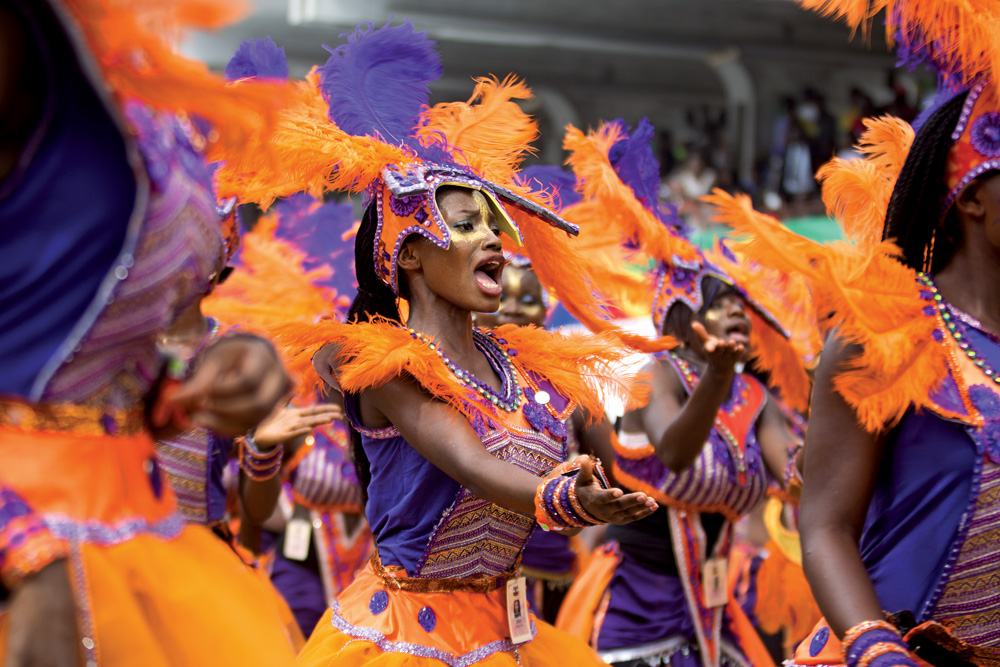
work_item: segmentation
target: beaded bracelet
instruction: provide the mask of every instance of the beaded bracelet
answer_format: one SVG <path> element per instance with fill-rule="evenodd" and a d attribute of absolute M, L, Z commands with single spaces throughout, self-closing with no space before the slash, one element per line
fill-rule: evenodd
<path fill-rule="evenodd" d="M 867 650 L 857 663 L 857 667 L 917 667 L 917 663 L 911 656 L 906 647 L 895 643 L 877 643 Z"/>
<path fill-rule="evenodd" d="M 843 637 L 842 646 L 845 663 L 851 667 L 870 667 L 873 660 L 891 653 L 898 656 L 896 660 L 880 661 L 877 667 L 888 667 L 892 665 L 917 665 L 910 656 L 906 645 L 898 631 L 892 624 L 882 620 L 870 620 L 861 622 L 848 630 Z"/>
<path fill-rule="evenodd" d="M 535 496 L 535 518 L 543 530 L 562 530 L 606 523 L 596 519 L 589 513 L 584 510 L 582 504 L 576 496 L 575 485 L 576 481 L 574 477 L 557 476 L 545 480 L 538 486 Z"/>
<path fill-rule="evenodd" d="M 250 479 L 254 481 L 266 481 L 275 476 L 281 469 L 283 454 L 283 443 L 279 443 L 276 447 L 266 452 L 258 450 L 251 435 L 248 435 L 240 440 L 240 466 Z"/>

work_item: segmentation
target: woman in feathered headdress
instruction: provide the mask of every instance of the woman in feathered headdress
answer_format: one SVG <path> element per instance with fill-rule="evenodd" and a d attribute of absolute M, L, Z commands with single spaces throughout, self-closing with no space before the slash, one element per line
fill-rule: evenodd
<path fill-rule="evenodd" d="M 269 342 L 235 333 L 203 345 L 201 334 L 176 346 L 170 364 L 156 343 L 178 317 L 214 284 L 232 248 L 231 216 L 220 216 L 205 153 L 220 148 L 236 152 L 248 133 L 265 136 L 283 94 L 283 86 L 256 82 L 233 87 L 198 63 L 178 56 L 160 30 L 176 38 L 185 27 L 215 27 L 239 14 L 238 3 L 81 0 L 38 2 L 16 0 L 0 3 L 0 113 L 5 129 L 0 156 L 0 426 L 0 599 L 4 599 L 0 659 L 5 665 L 112 665 L 291 664 L 293 650 L 257 576 L 235 562 L 233 552 L 202 525 L 185 525 L 155 457 L 153 437 L 191 423 L 233 437 L 260 423 L 291 386 Z"/>
<path fill-rule="evenodd" d="M 885 0 L 878 3 L 802 0 L 802 4 L 845 17 L 853 26 L 868 25 L 877 10 L 886 9 L 888 37 L 897 39 L 904 58 L 922 60 L 939 70 L 943 95 L 915 131 L 895 118 L 870 121 L 860 149 L 866 159 L 833 162 L 820 170 L 827 209 L 838 216 L 854 243 L 823 247 L 796 236 L 775 221 L 752 211 L 746 200 L 716 194 L 723 218 L 751 236 L 745 252 L 808 277 L 818 313 L 828 315 L 824 326 L 832 331 L 818 368 L 807 444 L 800 522 L 806 573 L 826 619 L 798 649 L 794 662 L 805 665 L 840 664 L 871 666 L 1000 664 L 998 516 L 996 491 L 1000 476 L 996 437 L 1000 416 L 1000 254 L 1000 105 L 995 78 L 1000 46 L 1000 6 L 996 2 Z"/>
<path fill-rule="evenodd" d="M 620 266 L 625 258 L 655 263 L 650 277 L 630 294 L 617 295 L 648 305 L 657 332 L 679 340 L 678 348 L 659 355 L 647 368 L 653 379 L 648 405 L 625 412 L 613 472 L 625 489 L 648 492 L 663 507 L 646 520 L 607 529 L 606 541 L 571 590 L 557 625 L 590 640 L 608 662 L 630 665 L 679 664 L 714 666 L 722 664 L 768 664 L 770 659 L 730 591 L 728 568 L 735 522 L 763 501 L 772 479 L 781 479 L 792 436 L 767 386 L 744 369 L 749 363 L 769 376 L 769 382 L 797 407 L 804 407 L 808 384 L 801 359 L 776 321 L 749 293 L 755 286 L 739 284 L 721 267 L 709 262 L 684 236 L 675 211 L 659 202 L 656 185 L 658 170 L 650 145 L 653 127 L 644 118 L 631 137 L 621 121 L 609 123 L 586 135 L 571 126 L 565 141 L 584 201 L 563 213 L 581 225 L 580 240 L 611 256 L 595 263 Z M 735 257 L 722 251 L 720 261 L 735 266 Z"/>
<path fill-rule="evenodd" d="M 336 599 L 299 657 L 300 664 L 494 664 L 599 664 L 598 658 L 583 644 L 533 617 L 524 599 L 525 583 L 517 572 L 519 555 L 536 521 L 554 530 L 633 520 L 651 513 L 656 504 L 643 493 L 626 494 L 601 484 L 601 467 L 584 458 L 570 471 L 565 463 L 566 418 L 579 402 L 595 415 L 603 410 L 589 379 L 616 393 L 624 387 L 608 367 L 626 352 L 614 342 L 636 340 L 605 322 L 584 261 L 565 244 L 566 232 L 576 232 L 517 178 L 519 162 L 536 134 L 536 124 L 516 105 L 529 91 L 515 80 L 480 79 L 471 101 L 426 108 L 427 84 L 441 73 L 432 44 L 408 22 L 396 27 L 361 26 L 313 73 L 296 103 L 287 108 L 272 147 L 280 155 L 275 165 L 230 162 L 220 176 L 236 195 L 263 201 L 308 187 L 365 190 L 371 198 L 354 242 L 358 292 L 347 322 L 293 323 L 274 329 L 297 369 L 311 362 L 328 386 L 343 392 L 346 411 L 356 432 L 356 459 L 367 496 L 366 513 L 377 543 L 371 564 Z M 502 290 L 503 241 L 545 260 L 553 268 L 540 278 L 561 297 L 575 296 L 580 317 L 607 333 L 605 337 L 558 337 L 538 329 L 502 326 L 487 334 L 472 327 L 471 313 L 496 311 Z"/>

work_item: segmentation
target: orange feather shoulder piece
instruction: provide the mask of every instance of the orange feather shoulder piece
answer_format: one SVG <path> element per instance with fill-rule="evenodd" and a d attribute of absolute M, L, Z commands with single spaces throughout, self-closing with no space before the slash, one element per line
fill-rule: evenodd
<path fill-rule="evenodd" d="M 874 432 L 895 424 L 911 406 L 926 407 L 931 406 L 930 396 L 945 378 L 948 370 L 948 352 L 944 345 L 935 341 L 936 319 L 924 313 L 928 303 L 922 296 L 916 272 L 898 262 L 899 249 L 887 241 L 867 248 L 847 242 L 822 245 L 797 235 L 772 217 L 754 211 L 747 196 L 734 196 L 717 189 L 707 200 L 717 208 L 719 221 L 729 224 L 744 239 L 736 248 L 755 261 L 800 275 L 808 282 L 822 331 L 827 332 L 835 328 L 840 339 L 860 346 L 861 351 L 834 379 L 835 388 L 855 410 L 860 424 L 868 431 Z"/>
<path fill-rule="evenodd" d="M 461 383 L 427 344 L 412 337 L 407 329 L 383 320 L 366 323 L 346 324 L 328 321 L 307 325 L 303 323 L 282 325 L 272 329 L 278 343 L 297 368 L 304 368 L 318 350 L 328 344 L 334 345 L 337 368 L 332 369 L 342 390 L 346 392 L 359 392 L 410 375 L 429 393 L 452 406 L 470 420 L 496 417 L 495 408 L 477 400 L 478 394 Z M 504 341 L 508 350 L 513 349 L 512 362 L 520 370 L 551 383 L 557 392 L 586 409 L 589 415 L 597 416 L 605 412 L 599 394 L 619 396 L 629 404 L 639 404 L 645 400 L 646 387 L 635 375 L 617 370 L 627 353 L 613 339 L 585 334 L 562 335 L 535 328 L 508 325 L 492 330 L 496 337 Z"/>

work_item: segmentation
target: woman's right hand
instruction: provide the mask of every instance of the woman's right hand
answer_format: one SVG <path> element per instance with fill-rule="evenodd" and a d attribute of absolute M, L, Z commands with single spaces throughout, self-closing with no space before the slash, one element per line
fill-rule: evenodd
<path fill-rule="evenodd" d="M 62 559 L 51 563 L 33 575 L 25 579 L 13 592 L 7 612 L 6 653 L 3 667 L 62 667 L 81 664 L 75 605 L 69 577 L 67 560 Z"/>
<path fill-rule="evenodd" d="M 595 518 L 607 523 L 626 524 L 647 517 L 659 508 L 656 501 L 644 493 L 640 492 L 626 494 L 622 489 L 616 488 L 604 489 L 594 474 L 594 464 L 591 458 L 585 456 L 577 458 L 580 464 L 575 480 L 577 497 L 585 510 Z"/>
<path fill-rule="evenodd" d="M 262 450 L 268 450 L 282 443 L 287 443 L 295 438 L 308 435 L 317 427 L 343 418 L 343 410 L 335 404 L 318 404 L 307 407 L 286 406 L 264 419 L 257 427 L 254 433 L 254 442 Z"/>
<path fill-rule="evenodd" d="M 737 363 L 744 362 L 746 349 L 742 342 L 729 341 L 709 334 L 702 323 L 696 321 L 691 324 L 692 330 L 701 342 L 704 354 L 710 368 L 718 372 L 726 374 L 733 373 Z"/>

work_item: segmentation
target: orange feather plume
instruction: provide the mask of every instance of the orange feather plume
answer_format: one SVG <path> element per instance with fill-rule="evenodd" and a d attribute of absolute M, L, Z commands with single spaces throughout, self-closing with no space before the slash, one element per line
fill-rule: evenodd
<path fill-rule="evenodd" d="M 346 297 L 337 295 L 335 290 L 323 286 L 318 283 L 331 274 L 330 266 L 307 271 L 304 267 L 305 254 L 292 244 L 275 237 L 277 222 L 275 216 L 264 216 L 252 231 L 244 236 L 239 266 L 226 282 L 216 288 L 202 303 L 204 312 L 225 324 L 270 337 L 276 328 L 295 322 L 307 323 L 340 318 L 349 306 Z M 311 396 L 316 384 L 311 365 L 304 369 L 301 364 L 288 369 L 306 391 L 300 390 L 300 396 Z"/>
<path fill-rule="evenodd" d="M 246 10 L 246 3 L 222 0 L 147 0 L 136 2 L 122 2 L 118 0 L 67 0 L 67 6 L 77 20 L 107 81 L 117 95 L 125 99 L 134 98 L 156 109 L 187 113 L 209 121 L 215 130 L 209 135 L 209 157 L 216 160 L 221 154 L 247 156 L 247 144 L 251 137 L 262 137 L 263 146 L 277 117 L 277 108 L 288 93 L 286 83 L 253 81 L 230 84 L 221 77 L 211 73 L 203 63 L 186 58 L 176 53 L 166 38 L 177 38 L 188 28 L 216 28 L 239 17 Z"/>
<path fill-rule="evenodd" d="M 535 153 L 530 143 L 538 137 L 537 123 L 514 101 L 531 99 L 531 89 L 511 75 L 502 81 L 489 77 L 478 78 L 473 92 L 468 102 L 440 103 L 423 112 L 416 134 L 425 145 L 444 141 L 449 147 L 461 150 L 462 156 L 455 155 L 457 161 L 467 160 L 470 167 L 491 181 L 505 186 L 512 183 L 512 175 L 516 173 L 525 155 Z"/>
<path fill-rule="evenodd" d="M 850 159 L 835 158 L 820 168 L 816 176 L 822 183 L 823 200 L 830 215 L 838 220 L 847 237 L 861 245 L 872 246 L 881 241 L 890 198 L 914 137 L 913 129 L 909 124 L 897 118 L 888 116 L 880 118 L 863 120 L 866 128 L 857 147 L 865 159 Z"/>
<path fill-rule="evenodd" d="M 318 199 L 327 190 L 361 191 L 380 176 L 382 167 L 391 163 L 402 165 L 413 162 L 415 158 L 402 148 L 371 137 L 358 137 L 345 133 L 327 118 L 328 108 L 317 87 L 318 80 L 314 71 L 307 76 L 306 81 L 294 83 L 294 94 L 280 111 L 274 133 L 268 137 L 251 137 L 250 145 L 255 149 L 268 149 L 274 158 L 267 163 L 254 156 L 254 150 L 247 150 L 245 159 L 235 156 L 227 156 L 227 161 L 216 173 L 216 184 L 220 197 L 236 196 L 240 201 L 257 203 L 266 209 L 277 199 L 304 190 Z"/>
<path fill-rule="evenodd" d="M 927 302 L 921 298 L 916 273 L 899 262 L 899 249 L 887 241 L 865 248 L 846 241 L 823 245 L 797 235 L 772 217 L 756 212 L 746 196 L 734 196 L 717 189 L 707 200 L 719 209 L 718 219 L 728 224 L 746 239 L 738 248 L 753 260 L 786 272 L 797 273 L 808 281 L 823 332 L 834 329 L 843 341 L 860 346 L 861 350 L 835 378 L 834 387 L 855 410 L 860 424 L 873 433 L 898 422 L 911 406 L 931 406 L 929 396 L 944 378 L 947 370 L 947 351 L 933 340 L 936 320 L 923 314 Z"/>
<path fill-rule="evenodd" d="M 931 54 L 934 67 L 940 72 L 949 75 L 968 88 L 985 76 L 990 76 L 1000 64 L 1000 41 L 996 37 L 1000 32 L 1000 4 L 992 0 L 797 0 L 799 5 L 827 16 L 845 20 L 854 31 L 860 27 L 867 34 L 872 21 L 880 11 L 886 10 L 885 28 L 887 41 L 891 47 L 898 42 L 908 53 L 925 52 Z"/>

